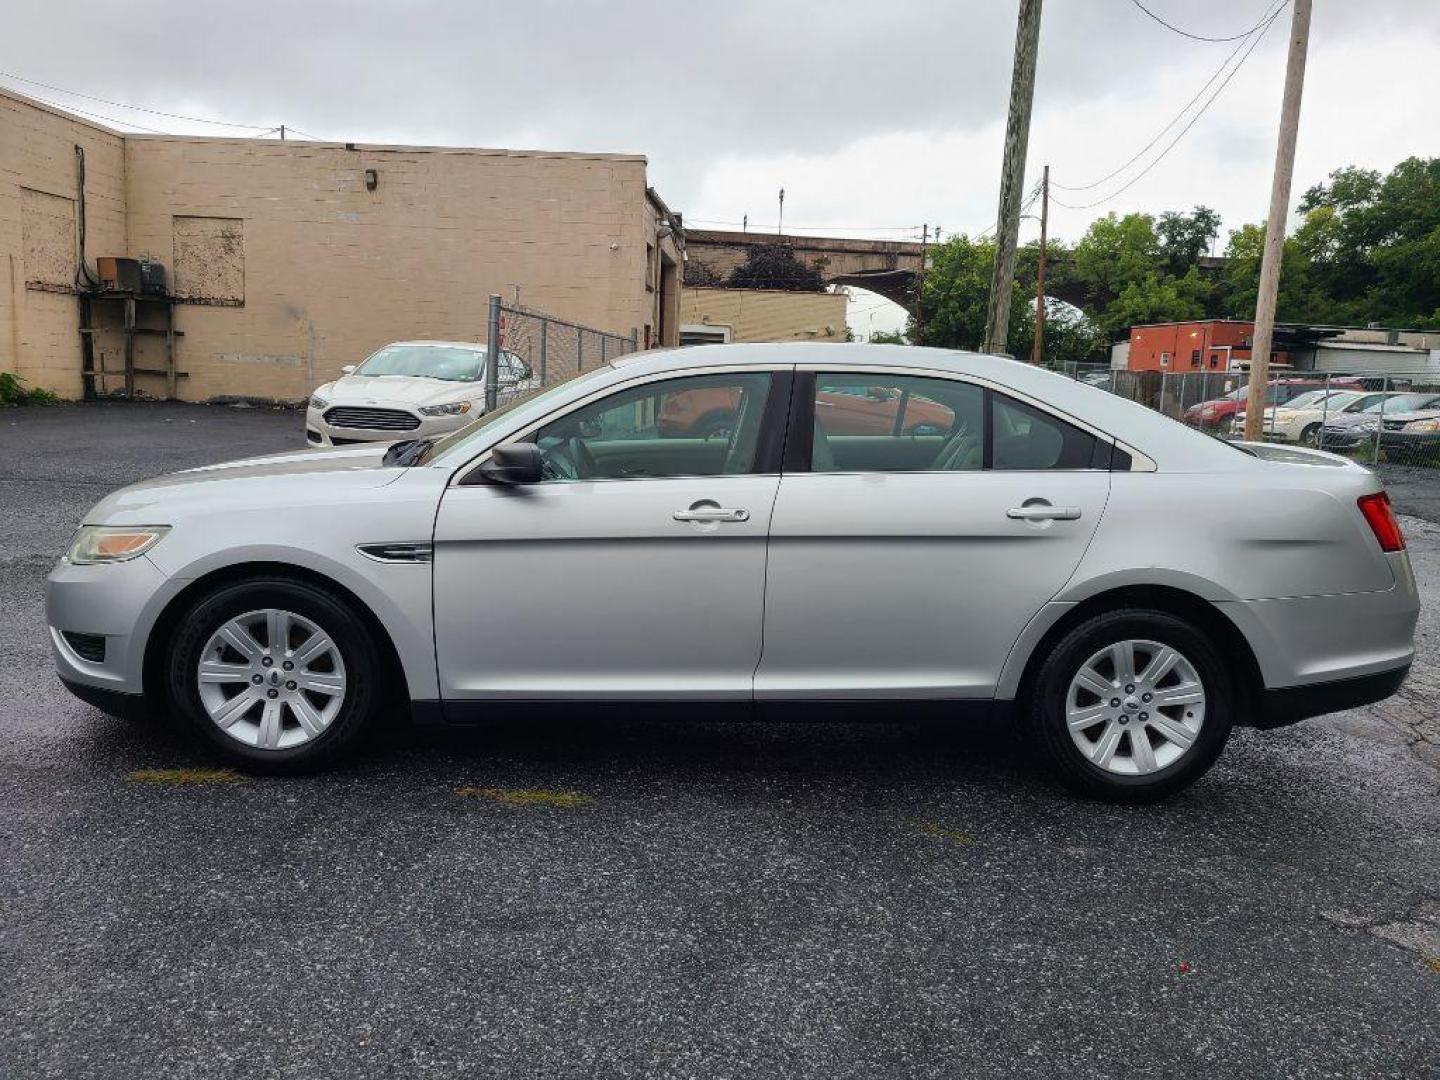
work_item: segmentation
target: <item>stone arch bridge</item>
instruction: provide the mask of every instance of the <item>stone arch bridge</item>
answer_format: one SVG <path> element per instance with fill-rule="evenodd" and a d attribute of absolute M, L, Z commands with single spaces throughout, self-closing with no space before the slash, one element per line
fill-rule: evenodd
<path fill-rule="evenodd" d="M 913 311 L 916 298 L 915 286 L 923 255 L 923 245 L 917 241 L 846 239 L 798 235 L 685 229 L 686 284 L 714 284 L 728 277 L 731 271 L 745 262 L 748 248 L 782 243 L 792 248 L 798 260 L 819 270 L 827 284 L 850 285 L 870 290 Z"/>

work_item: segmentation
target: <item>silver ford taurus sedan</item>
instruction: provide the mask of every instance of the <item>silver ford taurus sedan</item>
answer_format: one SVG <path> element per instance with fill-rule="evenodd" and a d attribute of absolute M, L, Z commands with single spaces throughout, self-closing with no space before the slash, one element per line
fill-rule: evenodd
<path fill-rule="evenodd" d="M 119 490 L 95 506 L 49 579 L 48 618 L 59 675 L 74 694 L 113 713 L 167 707 L 224 758 L 250 770 L 297 771 L 335 760 L 371 725 L 395 720 L 385 701 L 403 697 L 418 723 L 464 724 L 535 703 L 698 701 L 762 706 L 867 705 L 900 716 L 927 704 L 957 718 L 999 709 L 1016 717 L 1036 753 L 1080 791 L 1127 800 L 1157 799 L 1190 784 L 1214 763 L 1235 724 L 1269 727 L 1381 699 L 1397 689 L 1411 664 L 1419 599 L 1400 531 L 1379 481 L 1356 463 L 1318 451 L 1223 443 L 1104 391 L 1011 360 L 923 348 L 814 344 L 713 346 L 629 356 L 500 410 L 440 440 L 289 453 L 187 471 Z"/>

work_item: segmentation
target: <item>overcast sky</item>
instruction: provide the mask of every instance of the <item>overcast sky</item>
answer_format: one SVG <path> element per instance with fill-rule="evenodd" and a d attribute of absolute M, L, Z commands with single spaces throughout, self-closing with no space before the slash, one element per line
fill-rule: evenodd
<path fill-rule="evenodd" d="M 281 124 L 328 139 L 645 153 L 653 186 L 693 226 L 750 219 L 751 229 L 775 226 L 777 190 L 786 188 L 785 225 L 866 236 L 906 235 L 922 223 L 975 234 L 993 223 L 1015 30 L 1016 0 L 767 0 L 490 3 L 486 0 L 333 0 L 160 3 L 69 0 L 65 4 L 10 1 L 0 42 L 0 71 L 111 100 L 171 112 L 265 126 Z M 1029 161 L 1032 178 L 1047 161 L 1056 184 L 1083 185 L 1104 176 L 1145 146 L 1205 84 L 1238 45 L 1186 40 L 1147 18 L 1130 0 L 1050 0 L 1045 9 Z M 1436 90 L 1440 0 L 1316 0 L 1295 195 L 1344 164 L 1385 169 L 1409 155 L 1440 155 L 1440 106 Z M 1265 217 L 1290 15 L 1287 9 L 1206 113 L 1162 162 L 1127 190 L 1092 210 L 1052 209 L 1052 234 L 1073 240 L 1098 213 L 1212 206 L 1230 227 Z M 1143 0 L 1156 14 L 1193 33 L 1224 38 L 1252 27 L 1279 0 Z M 142 126 L 189 133 L 259 134 L 134 112 L 0 77 L 0 85 Z M 1110 196 L 1171 141 L 1180 124 L 1133 167 L 1104 185 L 1055 195 L 1076 206 Z M 877 312 L 852 318 L 863 331 Z M 896 321 L 882 309 L 877 327 Z"/>

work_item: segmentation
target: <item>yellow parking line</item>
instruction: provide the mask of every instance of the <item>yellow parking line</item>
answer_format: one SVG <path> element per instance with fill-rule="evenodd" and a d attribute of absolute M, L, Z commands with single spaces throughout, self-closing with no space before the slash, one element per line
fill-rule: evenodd
<path fill-rule="evenodd" d="M 156 785 L 186 786 L 227 784 L 239 784 L 247 782 L 248 778 L 232 769 L 225 768 L 192 767 L 188 768 L 148 768 L 135 770 L 125 775 L 129 782 Z"/>
<path fill-rule="evenodd" d="M 915 830 L 925 835 L 948 841 L 956 844 L 965 845 L 974 844 L 974 837 L 962 831 L 953 829 L 936 822 L 924 821 L 916 821 L 911 822 Z"/>
<path fill-rule="evenodd" d="M 543 790 L 461 787 L 456 789 L 456 794 L 464 797 L 488 799 L 508 806 L 517 807 L 545 806 L 571 809 L 593 804 L 595 800 L 591 796 L 575 792 Z"/>

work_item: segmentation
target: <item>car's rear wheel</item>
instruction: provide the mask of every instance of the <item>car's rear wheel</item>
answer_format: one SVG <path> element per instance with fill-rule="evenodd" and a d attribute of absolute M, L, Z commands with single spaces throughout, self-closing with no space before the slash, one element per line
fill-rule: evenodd
<path fill-rule="evenodd" d="M 1226 744 L 1234 721 L 1235 688 L 1224 664 L 1206 636 L 1188 622 L 1162 611 L 1127 609 L 1096 616 L 1069 631 L 1042 662 L 1024 706 L 1025 724 L 1050 766 L 1067 785 L 1085 794 L 1117 801 L 1144 802 L 1165 798 L 1194 782 L 1210 768 Z"/>
<path fill-rule="evenodd" d="M 383 664 L 363 621 L 343 598 L 309 582 L 285 578 L 266 578 L 227 584 L 201 598 L 181 618 L 170 654 L 168 678 L 171 702 L 195 734 L 233 764 L 258 772 L 299 772 L 321 767 L 350 747 L 373 718 L 378 706 L 377 674 Z"/>

